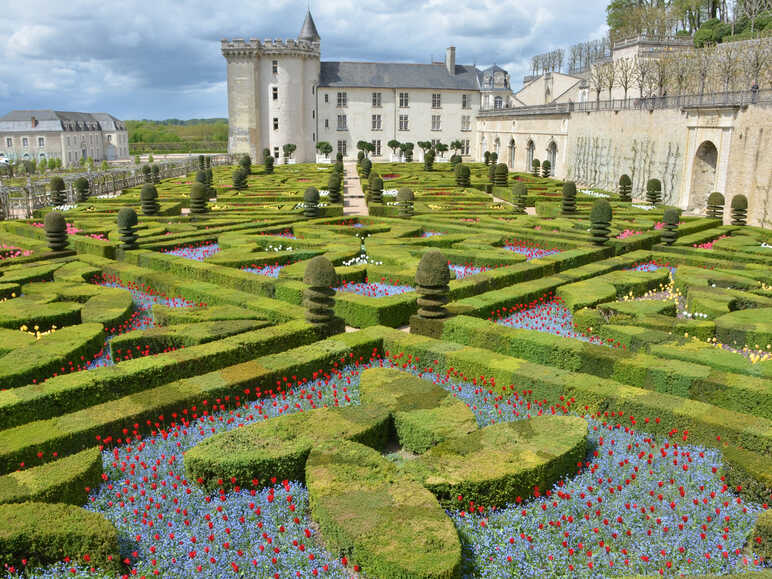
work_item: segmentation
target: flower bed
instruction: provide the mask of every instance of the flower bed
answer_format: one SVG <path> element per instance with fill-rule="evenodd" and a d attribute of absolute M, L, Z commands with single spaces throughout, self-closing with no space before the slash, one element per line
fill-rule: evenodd
<path fill-rule="evenodd" d="M 198 261 L 202 261 L 219 253 L 220 248 L 218 243 L 203 243 L 199 244 L 191 244 L 182 246 L 169 250 L 164 250 L 161 252 Z"/>
<path fill-rule="evenodd" d="M 344 281 L 342 285 L 335 288 L 339 292 L 352 293 L 363 296 L 375 298 L 393 296 L 415 291 L 413 286 L 399 284 L 398 280 L 392 284 L 384 281 L 378 282 L 368 282 L 370 281 L 351 283 Z"/>
<path fill-rule="evenodd" d="M 504 241 L 503 248 L 521 255 L 525 255 L 528 260 L 541 258 L 549 255 L 553 255 L 559 253 L 559 250 L 555 248 L 547 249 L 534 242 L 515 239 Z"/>

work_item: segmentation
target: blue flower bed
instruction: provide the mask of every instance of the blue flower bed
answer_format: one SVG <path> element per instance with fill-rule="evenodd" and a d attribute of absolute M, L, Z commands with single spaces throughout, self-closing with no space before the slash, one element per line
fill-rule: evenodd
<path fill-rule="evenodd" d="M 242 271 L 250 272 L 254 274 L 267 276 L 273 278 L 278 278 L 280 272 L 287 264 L 277 264 L 270 264 L 259 266 L 250 267 L 246 266 L 242 267 Z"/>
<path fill-rule="evenodd" d="M 448 266 L 450 270 L 456 274 L 456 279 L 462 279 L 468 276 L 477 274 L 492 269 L 491 267 L 487 266 L 477 266 L 470 264 L 450 264 L 449 262 Z"/>
<path fill-rule="evenodd" d="M 219 252 L 220 248 L 218 243 L 206 243 L 208 244 L 196 245 L 190 245 L 178 247 L 172 250 L 166 250 L 162 252 L 165 253 L 199 261 L 203 261 Z"/>
<path fill-rule="evenodd" d="M 398 295 L 410 292 L 415 291 L 414 287 L 408 285 L 392 284 L 381 282 L 367 282 L 349 283 L 344 281 L 343 285 L 335 288 L 338 292 L 353 293 L 364 296 L 377 298 Z"/>

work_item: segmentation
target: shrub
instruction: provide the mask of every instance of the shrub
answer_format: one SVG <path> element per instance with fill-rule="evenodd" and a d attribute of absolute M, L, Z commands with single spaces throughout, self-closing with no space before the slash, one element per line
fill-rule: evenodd
<path fill-rule="evenodd" d="M 709 196 L 707 202 L 707 217 L 709 218 L 723 220 L 723 216 L 725 200 L 723 195 L 718 192 L 712 192 Z"/>
<path fill-rule="evenodd" d="M 512 203 L 514 212 L 518 214 L 525 214 L 526 212 L 527 187 L 524 182 L 517 181 L 512 188 Z"/>
<path fill-rule="evenodd" d="M 539 159 L 534 158 L 532 161 L 531 166 L 531 172 L 534 177 L 538 177 L 540 174 L 540 164 L 541 166 Z"/>
<path fill-rule="evenodd" d="M 593 203 L 591 210 L 591 228 L 592 242 L 597 245 L 601 245 L 605 244 L 609 237 L 610 233 L 610 225 L 612 217 L 612 208 L 608 201 L 604 199 L 596 199 Z"/>
<path fill-rule="evenodd" d="M 244 154 L 239 161 L 239 165 L 249 174 L 251 171 L 252 160 L 249 154 Z"/>
<path fill-rule="evenodd" d="M 336 162 L 341 162 L 343 161 L 343 157 L 342 153 L 338 152 L 336 155 Z"/>
<path fill-rule="evenodd" d="M 60 177 L 53 177 L 49 183 L 51 194 L 52 205 L 59 206 L 66 204 L 67 200 L 65 185 L 64 180 Z"/>
<path fill-rule="evenodd" d="M 549 160 L 545 160 L 542 164 L 542 177 L 546 178 L 551 176 L 551 164 Z"/>
<path fill-rule="evenodd" d="M 435 155 L 433 151 L 430 150 L 425 153 L 424 158 L 424 169 L 427 171 L 432 171 L 435 159 Z"/>
<path fill-rule="evenodd" d="M 206 185 L 202 183 L 198 182 L 192 185 L 190 193 L 190 210 L 191 214 L 202 214 L 207 212 L 208 192 Z"/>
<path fill-rule="evenodd" d="M 117 221 L 119 234 L 123 249 L 128 250 L 137 249 L 136 241 L 138 238 L 134 229 L 138 222 L 137 213 L 131 208 L 121 208 L 117 215 Z"/>
<path fill-rule="evenodd" d="M 491 185 L 494 181 L 495 176 L 496 166 L 495 164 L 490 164 L 488 167 L 488 180 Z"/>
<path fill-rule="evenodd" d="M 328 179 L 328 190 L 329 194 L 328 198 L 330 203 L 340 203 L 342 199 L 341 198 L 341 177 L 337 171 L 332 171 Z"/>
<path fill-rule="evenodd" d="M 450 158 L 450 165 L 454 170 L 456 166 L 462 162 L 462 160 L 461 156 L 457 154 L 453 154 Z"/>
<path fill-rule="evenodd" d="M 503 163 L 500 163 L 496 165 L 493 182 L 495 186 L 505 187 L 508 182 L 508 169 L 507 165 Z"/>
<path fill-rule="evenodd" d="M 412 190 L 408 188 L 401 188 L 397 194 L 397 200 L 399 208 L 398 215 L 401 218 L 408 219 L 412 217 L 414 213 L 414 194 Z"/>
<path fill-rule="evenodd" d="M 232 175 L 233 187 L 236 191 L 242 191 L 247 189 L 247 178 L 248 172 L 244 167 L 240 167 L 234 170 Z"/>
<path fill-rule="evenodd" d="M 199 155 L 198 158 L 198 167 L 200 171 L 204 171 L 205 169 L 205 159 L 204 155 Z M 265 150 L 268 151 L 268 149 Z"/>
<path fill-rule="evenodd" d="M 401 144 L 400 148 L 403 152 L 405 160 L 408 163 L 413 161 L 413 153 L 414 147 L 413 143 L 408 143 Z"/>
<path fill-rule="evenodd" d="M 662 235 L 662 241 L 667 245 L 672 245 L 676 240 L 678 236 L 677 230 L 680 217 L 680 212 L 677 208 L 669 207 L 665 209 L 663 217 L 664 225 L 664 229 Z"/>
<path fill-rule="evenodd" d="M 206 184 L 208 189 L 210 193 L 214 193 L 214 189 L 213 184 L 214 183 L 213 172 L 212 168 L 211 167 L 206 170 L 206 180 L 207 178 Z"/>
<path fill-rule="evenodd" d="M 459 162 L 454 169 L 456 185 L 460 187 L 470 187 L 470 179 L 471 171 L 469 167 Z"/>
<path fill-rule="evenodd" d="M 158 202 L 158 193 L 156 187 L 152 184 L 144 184 L 140 193 L 140 201 L 143 214 L 150 216 L 155 215 L 159 212 L 160 206 Z"/>
<path fill-rule="evenodd" d="M 443 318 L 447 316 L 447 311 L 445 307 L 449 300 L 449 290 L 450 272 L 446 256 L 436 249 L 424 253 L 418 265 L 415 277 L 419 297 L 417 301 L 418 305 L 418 316 L 425 319 L 432 319 Z"/>
<path fill-rule="evenodd" d="M 320 213 L 319 204 L 319 200 L 320 198 L 318 190 L 314 187 L 308 187 L 304 193 L 304 208 L 303 215 L 307 218 L 314 218 L 318 217 Z"/>
<path fill-rule="evenodd" d="M 647 180 L 647 187 L 646 198 L 649 203 L 653 205 L 660 204 L 662 201 L 662 188 L 660 180 L 655 178 Z"/>
<path fill-rule="evenodd" d="M 76 194 L 76 200 L 78 203 L 87 201 L 89 194 L 89 182 L 87 178 L 83 177 L 79 177 L 74 183 L 74 186 Z"/>
<path fill-rule="evenodd" d="M 576 212 L 576 184 L 572 181 L 567 181 L 563 184 L 562 191 L 562 204 L 561 211 L 563 215 L 574 215 Z"/>
<path fill-rule="evenodd" d="M 344 165 L 342 159 L 338 159 L 340 160 L 337 160 L 335 166 L 335 170 L 341 178 L 341 181 L 344 173 Z"/>
<path fill-rule="evenodd" d="M 324 141 L 317 142 L 317 151 L 321 154 L 326 158 L 332 153 L 333 149 L 332 145 L 328 142 Z"/>
<path fill-rule="evenodd" d="M 203 184 L 203 185 L 208 186 L 208 179 L 206 170 L 200 170 L 196 172 L 195 182 Z"/>
<path fill-rule="evenodd" d="M 632 202 L 632 181 L 627 174 L 623 174 L 619 179 L 618 188 L 618 193 L 621 201 L 628 202 Z"/>
<path fill-rule="evenodd" d="M 357 163 L 361 168 L 362 162 L 365 158 L 365 153 L 361 150 L 359 150 L 357 156 Z"/>
<path fill-rule="evenodd" d="M 308 286 L 304 291 L 304 299 L 303 304 L 307 311 L 306 318 L 309 322 L 315 325 L 325 325 L 333 322 L 335 302 L 334 298 L 335 292 L 334 288 L 338 282 L 338 277 L 331 262 L 325 256 L 316 256 L 308 262 L 304 274 L 303 282 Z"/>
<path fill-rule="evenodd" d="M 160 168 L 157 164 L 153 164 L 151 167 L 152 178 L 152 182 L 156 184 L 160 183 L 161 181 L 160 172 Z"/>
<path fill-rule="evenodd" d="M 495 165 L 497 163 L 498 159 L 498 153 L 494 152 L 491 152 L 490 159 L 491 163 Z"/>
<path fill-rule="evenodd" d="M 746 224 L 748 202 L 747 199 L 744 195 L 740 194 L 733 197 L 731 203 L 731 224 L 737 226 L 745 226 Z"/>
<path fill-rule="evenodd" d="M 383 204 L 383 181 L 380 176 L 376 175 L 375 179 L 373 179 L 370 185 L 370 194 L 372 202 L 376 203 Z"/>
<path fill-rule="evenodd" d="M 360 167 L 361 167 L 362 176 L 365 178 L 368 178 L 372 169 L 372 163 L 369 158 L 364 158 L 361 163 Z"/>
<path fill-rule="evenodd" d="M 487 165 L 485 166 L 490 165 L 491 159 L 491 152 L 489 151 L 485 151 L 484 154 L 484 164 Z"/>
<path fill-rule="evenodd" d="M 204 157 L 204 166 L 206 171 L 210 171 L 208 170 L 211 169 L 211 157 L 207 155 L 207 156 Z M 152 161 L 152 158 L 149 159 Z"/>
<path fill-rule="evenodd" d="M 269 156 L 265 158 L 264 163 L 264 170 L 265 174 L 272 174 L 274 170 L 274 160 L 273 156 Z"/>
<path fill-rule="evenodd" d="M 45 216 L 44 221 L 44 228 L 48 247 L 53 251 L 61 251 L 65 249 L 69 243 L 67 237 L 67 233 L 66 229 L 67 225 L 64 217 L 60 212 L 52 211 Z"/>
<path fill-rule="evenodd" d="M 153 182 L 151 166 L 149 164 L 145 164 L 142 168 L 144 183 L 151 183 Z"/>

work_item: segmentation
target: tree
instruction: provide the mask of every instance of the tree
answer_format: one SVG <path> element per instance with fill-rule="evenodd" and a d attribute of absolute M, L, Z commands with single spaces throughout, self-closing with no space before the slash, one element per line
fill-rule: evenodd
<path fill-rule="evenodd" d="M 283 152 L 286 159 L 290 159 L 292 158 L 292 154 L 296 151 L 297 147 L 295 144 L 289 143 L 290 144 L 285 144 L 283 147 Z"/>
<path fill-rule="evenodd" d="M 680 209 L 673 207 L 668 207 L 664 210 L 663 219 L 664 225 L 661 240 L 667 245 L 672 245 L 677 240 L 678 234 L 678 228 L 680 217 Z"/>
<path fill-rule="evenodd" d="M 770 0 L 742 0 L 741 4 L 740 4 L 742 12 L 750 21 L 750 30 L 751 38 L 754 37 L 756 19 L 764 12 L 772 10 L 772 5 L 770 4 Z"/>
<path fill-rule="evenodd" d="M 730 43 L 722 45 L 715 52 L 715 61 L 716 71 L 723 85 L 723 89 L 725 93 L 730 91 L 734 83 L 735 78 L 738 71 L 739 61 L 737 49 Z"/>
<path fill-rule="evenodd" d="M 76 202 L 84 202 L 88 199 L 89 195 L 89 181 L 84 177 L 80 177 L 74 182 L 74 186 L 76 193 Z"/>
<path fill-rule="evenodd" d="M 746 197 L 741 194 L 733 197 L 730 204 L 731 208 L 731 224 L 737 226 L 745 226 L 746 224 L 748 202 Z"/>
<path fill-rule="evenodd" d="M 562 215 L 572 215 L 576 213 L 576 184 L 572 181 L 567 181 L 563 184 L 562 191 L 562 209 L 561 211 Z"/>
<path fill-rule="evenodd" d="M 540 159 L 535 158 L 532 160 L 531 167 L 531 172 L 534 177 L 538 177 L 540 174 L 540 168 L 541 164 L 539 160 Z"/>
<path fill-rule="evenodd" d="M 445 152 L 447 152 L 449 149 L 448 145 L 442 144 L 444 143 L 437 142 L 434 148 L 436 152 L 440 154 L 440 157 L 443 157 Z"/>
<path fill-rule="evenodd" d="M 51 158 L 49 158 L 47 163 L 49 171 L 50 170 L 52 170 L 56 169 L 57 165 L 57 159 Z"/>
<path fill-rule="evenodd" d="M 397 154 L 397 150 L 401 150 L 401 143 L 398 141 L 393 139 L 389 141 L 388 140 L 387 146 L 392 150 L 392 154 L 395 155 Z"/>
<path fill-rule="evenodd" d="M 602 71 L 603 79 L 605 87 L 608 91 L 608 96 L 610 101 L 612 98 L 612 92 L 613 88 L 616 84 L 616 72 L 615 65 L 613 60 L 607 62 L 602 64 Z"/>
<path fill-rule="evenodd" d="M 462 141 L 460 140 L 455 140 L 450 143 L 450 149 L 454 151 L 454 153 L 458 153 L 462 151 L 463 151 L 464 145 Z"/>
<path fill-rule="evenodd" d="M 667 57 L 672 59 L 671 67 L 672 73 L 672 78 L 676 88 L 677 95 L 683 95 L 692 76 L 693 70 L 694 58 L 691 53 L 680 54 L 678 57 Z"/>
<path fill-rule="evenodd" d="M 599 108 L 600 95 L 605 86 L 605 73 L 603 65 L 594 65 L 590 72 L 590 83 L 596 95 L 596 103 Z"/>
<path fill-rule="evenodd" d="M 249 175 L 251 172 L 251 168 L 252 162 L 251 158 L 249 154 L 244 154 L 239 160 L 239 165 L 244 169 L 246 174 Z"/>
<path fill-rule="evenodd" d="M 593 203 L 590 214 L 591 226 L 591 238 L 594 245 L 602 245 L 607 242 L 610 234 L 610 226 L 612 218 L 612 207 L 606 199 L 596 199 Z"/>
<path fill-rule="evenodd" d="M 270 155 L 264 159 L 264 173 L 267 174 L 272 174 L 274 171 L 274 157 Z"/>
<path fill-rule="evenodd" d="M 632 201 L 632 179 L 626 174 L 624 174 L 620 177 L 619 182 L 618 192 L 621 201 L 626 202 Z"/>
<path fill-rule="evenodd" d="M 484 154 L 484 162 L 486 166 L 491 164 L 491 152 L 489 151 L 485 151 Z"/>
<path fill-rule="evenodd" d="M 333 149 L 332 145 L 328 142 L 324 141 L 320 141 L 316 146 L 317 150 L 320 154 L 324 155 L 325 158 L 328 158 L 329 154 L 332 153 Z"/>
<path fill-rule="evenodd" d="M 652 79 L 657 89 L 657 96 L 663 96 L 664 94 L 666 85 L 670 78 L 671 69 L 669 58 L 660 58 L 654 59 L 652 65 Z"/>
<path fill-rule="evenodd" d="M 328 199 L 330 203 L 341 203 L 341 197 L 340 193 L 341 187 L 341 178 L 337 171 L 331 171 L 328 181 Z"/>
<path fill-rule="evenodd" d="M 417 144 L 419 148 L 421 148 L 424 155 L 425 157 L 426 152 L 432 148 L 432 143 L 429 141 L 418 141 Z"/>
<path fill-rule="evenodd" d="M 427 171 L 433 171 L 434 162 L 435 160 L 435 154 L 431 149 L 424 153 L 424 169 Z"/>
<path fill-rule="evenodd" d="M 156 215 L 160 209 L 160 206 L 158 202 L 158 195 L 156 187 L 151 184 L 144 184 L 140 193 L 140 201 L 143 213 L 146 215 Z"/>
<path fill-rule="evenodd" d="M 634 69 L 633 59 L 625 57 L 616 61 L 616 75 L 619 85 L 624 90 L 624 100 L 627 101 L 628 91 L 633 81 L 634 77 L 633 71 Z"/>
<path fill-rule="evenodd" d="M 409 142 L 405 143 L 401 143 L 399 147 L 406 162 L 412 162 L 413 156 L 414 144 Z"/>
<path fill-rule="evenodd" d="M 53 177 L 49 183 L 49 187 L 51 194 L 52 205 L 59 206 L 66 204 L 67 199 L 64 180 L 60 177 Z"/>
<path fill-rule="evenodd" d="M 662 191 L 661 180 L 654 178 L 647 180 L 646 191 L 646 199 L 650 204 L 655 205 L 661 203 L 662 199 Z"/>
<path fill-rule="evenodd" d="M 100 167 L 101 171 L 107 171 L 109 170 L 109 166 L 106 160 L 103 160 Z M 49 165 L 51 160 L 52 159 L 49 159 Z"/>
<path fill-rule="evenodd" d="M 652 63 L 650 59 L 645 57 L 636 57 L 634 61 L 634 77 L 639 89 L 639 95 L 641 99 L 646 98 L 647 94 L 647 87 L 652 74 Z"/>
<path fill-rule="evenodd" d="M 542 177 L 550 177 L 551 173 L 551 164 L 549 160 L 545 160 L 542 164 Z"/>
<path fill-rule="evenodd" d="M 248 172 L 244 167 L 240 167 L 233 171 L 232 177 L 233 189 L 237 191 L 242 191 L 247 189 Z"/>
<path fill-rule="evenodd" d="M 703 95 L 705 91 L 705 87 L 710 73 L 713 66 L 714 54 L 715 49 L 712 47 L 705 47 L 696 51 L 696 55 L 694 61 L 696 76 L 698 80 L 699 94 Z"/>
<path fill-rule="evenodd" d="M 765 69 L 772 58 L 772 43 L 767 40 L 756 40 L 744 43 L 744 48 L 742 52 L 742 66 L 747 86 L 759 85 L 761 71 Z"/>
<path fill-rule="evenodd" d="M 492 164 L 496 164 L 498 160 L 498 153 L 494 151 L 495 152 L 491 152 L 490 157 L 490 161 Z"/>

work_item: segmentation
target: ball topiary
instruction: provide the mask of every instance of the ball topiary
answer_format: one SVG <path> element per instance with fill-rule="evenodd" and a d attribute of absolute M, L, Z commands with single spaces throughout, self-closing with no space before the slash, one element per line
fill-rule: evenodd
<path fill-rule="evenodd" d="M 372 163 L 369 158 L 364 158 L 361 162 L 360 166 L 362 175 L 365 179 L 369 177 L 372 167 Z"/>
<path fill-rule="evenodd" d="M 632 202 L 632 179 L 626 174 L 624 174 L 619 178 L 618 189 L 619 196 L 621 201 L 626 202 Z"/>
<path fill-rule="evenodd" d="M 207 186 L 203 183 L 197 182 L 192 185 L 190 193 L 190 210 L 191 214 L 202 214 L 207 212 L 208 193 Z"/>
<path fill-rule="evenodd" d="M 664 225 L 663 232 L 661 237 L 663 242 L 667 245 L 672 245 L 676 240 L 678 236 L 678 232 L 677 232 L 680 216 L 680 210 L 674 207 L 668 207 L 664 210 L 663 219 Z"/>
<path fill-rule="evenodd" d="M 140 193 L 140 201 L 143 214 L 150 216 L 155 215 L 160 211 L 160 206 L 157 200 L 158 198 L 158 193 L 156 187 L 152 184 L 144 184 Z"/>
<path fill-rule="evenodd" d="M 242 167 L 240 167 L 233 171 L 232 177 L 233 185 L 233 189 L 237 191 L 241 191 L 246 190 L 248 185 L 247 180 L 247 170 Z"/>
<path fill-rule="evenodd" d="M 576 184 L 572 181 L 567 181 L 563 184 L 562 191 L 562 215 L 574 215 L 576 212 Z"/>
<path fill-rule="evenodd" d="M 532 161 L 531 166 L 531 172 L 534 177 L 538 177 L 540 174 L 540 167 L 541 165 L 539 159 L 534 158 Z"/>
<path fill-rule="evenodd" d="M 152 181 L 155 185 L 161 182 L 160 171 L 160 167 L 156 164 L 151 165 Z"/>
<path fill-rule="evenodd" d="M 546 178 L 551 176 L 551 164 L 549 160 L 545 160 L 542 164 L 541 168 L 542 172 L 542 177 Z"/>
<path fill-rule="evenodd" d="M 412 217 L 414 213 L 414 194 L 412 190 L 408 188 L 402 188 L 397 192 L 398 214 L 400 218 L 408 219 Z"/>
<path fill-rule="evenodd" d="M 307 218 L 314 218 L 318 217 L 320 213 L 319 204 L 319 200 L 320 198 L 318 190 L 314 187 L 308 187 L 304 193 L 304 208 L 303 215 Z"/>
<path fill-rule="evenodd" d="M 331 203 L 340 203 L 342 199 L 341 198 L 341 179 L 339 174 L 335 171 L 332 171 L 328 179 L 328 198 Z"/>
<path fill-rule="evenodd" d="M 89 189 L 90 185 L 88 179 L 84 177 L 80 177 L 74 181 L 74 187 L 76 194 L 76 200 L 78 203 L 87 201 L 89 194 Z"/>
<path fill-rule="evenodd" d="M 274 171 L 274 157 L 270 155 L 264 159 L 264 173 L 267 174 L 272 174 Z"/>
<path fill-rule="evenodd" d="M 647 180 L 646 193 L 646 198 L 649 203 L 653 205 L 661 204 L 662 200 L 662 188 L 660 180 L 655 178 Z"/>
<path fill-rule="evenodd" d="M 747 198 L 741 194 L 733 197 L 731 203 L 731 224 L 737 226 L 745 226 L 747 223 L 747 211 L 748 203 Z"/>
<path fill-rule="evenodd" d="M 425 319 L 435 319 L 447 317 L 447 311 L 445 307 L 449 300 L 449 290 L 450 272 L 447 258 L 439 250 L 425 252 L 420 261 L 416 272 L 415 279 L 419 296 L 417 301 L 418 305 L 418 316 Z"/>
<path fill-rule="evenodd" d="M 455 169 L 455 168 L 458 164 L 462 162 L 462 158 L 461 156 L 457 154 L 453 154 L 450 158 L 449 163 L 450 161 L 451 168 Z"/>
<path fill-rule="evenodd" d="M 333 321 L 334 317 L 335 295 L 335 287 L 338 282 L 338 277 L 330 260 L 323 256 L 317 256 L 308 261 L 302 281 L 308 286 L 304 291 L 304 297 L 303 304 L 306 309 L 306 320 L 315 325 L 326 325 Z"/>
<path fill-rule="evenodd" d="M 67 224 L 63 215 L 57 211 L 52 211 L 45 216 L 44 221 L 44 228 L 47 244 L 51 251 L 61 251 L 65 250 L 69 243 L 67 237 Z"/>
<path fill-rule="evenodd" d="M 130 250 L 138 248 L 136 242 L 138 238 L 134 229 L 138 222 L 138 218 L 136 212 L 131 208 L 121 208 L 117 215 L 117 222 L 120 239 L 122 243 L 122 248 L 126 250 Z"/>
<path fill-rule="evenodd" d="M 144 183 L 151 183 L 153 182 L 151 166 L 149 164 L 145 164 L 142 168 Z"/>
<path fill-rule="evenodd" d="M 526 209 L 527 187 L 524 182 L 517 181 L 512 188 L 512 201 L 514 214 L 526 214 Z"/>
<path fill-rule="evenodd" d="M 503 163 L 496 164 L 493 182 L 495 186 L 505 187 L 508 182 L 508 169 L 507 165 Z"/>
<path fill-rule="evenodd" d="M 709 218 L 723 220 L 723 217 L 725 200 L 724 196 L 719 192 L 712 192 L 707 199 L 707 217 Z"/>
<path fill-rule="evenodd" d="M 612 218 L 612 207 L 606 199 L 598 199 L 593 202 L 590 215 L 592 242 L 597 245 L 604 245 L 609 238 L 610 232 L 610 225 Z"/>
<path fill-rule="evenodd" d="M 248 175 L 251 171 L 251 168 L 252 162 L 251 158 L 249 154 L 246 154 L 241 157 L 239 161 L 239 165 L 244 169 L 245 169 Z"/>
<path fill-rule="evenodd" d="M 433 151 L 429 150 L 424 156 L 424 169 L 427 171 L 432 171 L 433 169 L 435 159 L 435 155 Z"/>
<path fill-rule="evenodd" d="M 49 187 L 51 192 L 51 203 L 55 206 L 60 206 L 66 204 L 67 200 L 65 181 L 60 177 L 53 177 L 49 183 Z"/>

